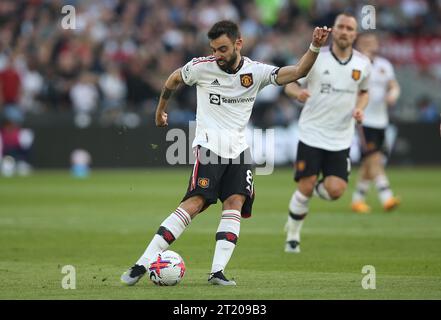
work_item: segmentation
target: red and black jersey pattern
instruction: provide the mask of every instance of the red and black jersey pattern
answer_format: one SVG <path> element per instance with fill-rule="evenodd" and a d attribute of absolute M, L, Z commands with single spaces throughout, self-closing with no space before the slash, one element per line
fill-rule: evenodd
<path fill-rule="evenodd" d="M 195 65 L 200 63 L 209 62 L 215 62 L 216 60 L 217 59 L 213 56 L 208 56 L 206 57 L 194 58 L 192 61 L 192 65 Z"/>

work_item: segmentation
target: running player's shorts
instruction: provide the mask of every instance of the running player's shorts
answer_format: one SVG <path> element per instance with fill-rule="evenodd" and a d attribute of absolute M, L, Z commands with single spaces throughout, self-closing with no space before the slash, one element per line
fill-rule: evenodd
<path fill-rule="evenodd" d="M 255 195 L 250 151 L 247 149 L 240 154 L 236 159 L 228 159 L 220 157 L 210 150 L 206 148 L 198 146 L 196 152 L 196 159 L 189 182 L 187 192 L 182 201 L 197 195 L 203 196 L 205 200 L 205 205 L 202 211 L 212 204 L 216 203 L 218 198 L 222 202 L 232 195 L 237 194 L 245 195 L 246 199 L 241 211 L 242 217 L 247 218 L 251 216 L 253 202 Z"/>
<path fill-rule="evenodd" d="M 324 178 L 328 176 L 336 176 L 341 178 L 347 182 L 351 167 L 351 164 L 349 156 L 349 149 L 350 148 L 338 151 L 330 151 L 314 147 L 307 145 L 300 141 L 299 140 L 297 152 L 297 159 L 295 165 L 296 169 L 295 176 L 295 181 L 297 182 L 302 178 L 322 174 Z"/>
<path fill-rule="evenodd" d="M 364 135 L 364 142 L 362 137 L 360 138 L 361 144 L 360 148 L 361 148 L 362 159 L 363 158 L 371 154 L 379 151 L 384 153 L 383 144 L 384 146 L 385 133 L 385 129 L 381 129 L 366 127 L 363 126 L 362 128 Z"/>

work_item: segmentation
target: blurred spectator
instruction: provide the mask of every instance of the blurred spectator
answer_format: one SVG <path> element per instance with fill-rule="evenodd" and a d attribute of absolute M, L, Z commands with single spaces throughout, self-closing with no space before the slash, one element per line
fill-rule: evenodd
<path fill-rule="evenodd" d="M 70 96 L 71 89 L 79 75 L 79 62 L 73 52 L 69 51 L 64 51 L 58 56 L 57 63 L 56 76 L 55 83 L 55 87 L 57 94 L 57 108 L 62 109 L 70 109 L 71 103 L 72 102 Z"/>
<path fill-rule="evenodd" d="M 97 110 L 98 104 L 99 93 L 95 83 L 95 78 L 91 73 L 85 72 L 80 75 L 78 80 L 72 87 L 70 93 L 70 97 L 72 101 L 73 107 L 73 111 L 76 113 L 90 114 Z"/>
<path fill-rule="evenodd" d="M 125 82 L 117 65 L 109 65 L 106 69 L 105 73 L 101 75 L 98 82 L 99 86 L 103 93 L 103 109 L 106 110 L 112 108 L 122 108 L 124 103 L 124 99 L 126 95 L 127 91 Z"/>
<path fill-rule="evenodd" d="M 140 57 L 136 58 L 132 58 L 129 63 L 128 68 L 126 71 L 125 79 L 126 79 L 127 94 L 128 108 L 132 111 L 140 111 L 146 108 L 147 101 L 157 97 L 159 93 L 159 90 L 157 90 L 149 83 L 148 78 L 148 74 L 144 71 L 145 67 L 144 63 Z"/>
<path fill-rule="evenodd" d="M 3 114 L 4 118 L 4 122 L 0 128 L 0 136 L 2 148 L 2 171 L 3 175 L 10 176 L 16 173 L 23 176 L 30 174 L 32 168 L 30 162 L 30 151 L 33 141 L 33 132 L 28 129 L 24 129 L 20 126 L 23 121 L 23 114 L 17 109 L 13 108 L 9 108 L 4 110 Z"/>
<path fill-rule="evenodd" d="M 417 105 L 419 110 L 419 120 L 422 122 L 438 122 L 440 119 L 440 111 L 434 102 L 427 96 L 423 96 L 418 99 Z"/>
<path fill-rule="evenodd" d="M 0 107 L 7 109 L 12 108 L 19 109 L 19 105 L 21 90 L 21 80 L 18 72 L 15 67 L 13 63 L 13 59 L 9 58 L 6 63 L 5 67 L 0 73 Z"/>
<path fill-rule="evenodd" d="M 106 67 L 105 73 L 100 76 L 98 81 L 99 87 L 102 93 L 103 98 L 102 105 L 102 119 L 104 123 L 111 124 L 116 122 L 118 118 L 121 114 L 124 108 L 125 103 L 125 99 L 127 92 L 126 84 L 117 65 L 111 64 Z"/>
<path fill-rule="evenodd" d="M 375 5 L 377 30 L 386 33 L 384 39 L 390 53 L 399 59 L 403 57 L 414 59 L 413 65 L 417 65 L 426 60 L 430 61 L 429 70 L 441 70 L 441 59 L 437 60 L 437 49 L 441 40 L 441 1 L 417 0 L 389 0 L 367 1 L 341 0 L 246 0 L 165 0 L 161 1 L 145 0 L 89 0 L 62 1 L 56 0 L 34 1 L 0 0 L 0 86 L 0 107 L 12 106 L 28 113 L 50 112 L 95 111 L 101 106 L 106 123 L 118 120 L 118 114 L 134 113 L 150 122 L 165 77 L 172 71 L 188 62 L 191 58 L 210 54 L 206 32 L 213 23 L 221 19 L 230 19 L 239 23 L 244 41 L 243 54 L 254 60 L 282 65 L 298 60 L 309 44 L 313 25 L 332 25 L 336 15 L 343 10 L 352 11 L 360 17 L 363 4 Z M 290 106 L 279 92 L 273 98 L 274 110 L 261 112 L 264 108 L 256 111 L 252 119 L 264 126 L 289 121 L 293 118 Z M 172 110 L 178 112 L 172 121 L 183 123 L 194 116 L 195 101 L 194 88 L 185 88 L 173 97 Z M 62 30 L 60 23 L 61 6 L 65 4 L 72 4 L 76 9 L 76 28 L 72 30 Z M 420 49 L 416 54 L 407 41 L 419 37 L 426 39 L 426 45 L 415 41 L 413 46 Z M 440 93 L 435 92 L 430 96 L 437 104 L 441 99 Z M 408 103 L 405 108 L 412 111 L 414 107 Z M 414 100 L 406 97 L 405 92 L 402 99 L 406 101 Z M 90 74 L 88 81 L 84 80 L 84 74 Z M 16 59 L 13 67 L 9 57 Z M 398 111 L 398 116 L 410 113 Z M 400 65 L 396 74 L 400 76 Z M 413 78 L 404 76 L 404 80 Z"/>
<path fill-rule="evenodd" d="M 29 112 L 34 113 L 41 111 L 41 104 L 37 100 L 41 95 L 43 89 L 44 81 L 43 77 L 40 73 L 37 68 L 36 62 L 33 57 L 29 57 L 28 61 L 27 68 L 22 75 L 23 80 L 21 101 L 20 105 L 25 112 Z"/>

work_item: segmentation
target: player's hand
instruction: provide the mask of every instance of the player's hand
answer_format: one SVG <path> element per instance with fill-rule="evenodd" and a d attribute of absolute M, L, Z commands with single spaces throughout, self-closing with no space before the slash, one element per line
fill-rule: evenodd
<path fill-rule="evenodd" d="M 332 28 L 327 28 L 325 25 L 323 28 L 319 27 L 316 27 L 313 32 L 313 36 L 312 43 L 315 47 L 319 47 L 323 46 L 326 42 L 329 34 L 332 30 Z"/>
<path fill-rule="evenodd" d="M 358 124 L 361 124 L 363 120 L 364 113 L 362 109 L 358 108 L 356 108 L 355 110 L 354 108 L 353 115 L 354 119 L 356 120 Z"/>
<path fill-rule="evenodd" d="M 167 123 L 168 115 L 167 113 L 162 111 L 163 112 L 158 112 L 156 113 L 156 117 L 155 122 L 157 127 L 163 127 L 168 126 L 168 121 Z"/>
<path fill-rule="evenodd" d="M 310 94 L 308 90 L 306 89 L 302 89 L 299 93 L 297 97 L 297 101 L 298 100 L 303 103 L 307 101 L 306 100 L 310 97 Z"/>

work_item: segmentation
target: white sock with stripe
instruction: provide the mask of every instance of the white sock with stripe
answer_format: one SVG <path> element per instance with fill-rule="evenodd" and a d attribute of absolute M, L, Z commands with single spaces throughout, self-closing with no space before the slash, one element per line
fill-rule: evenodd
<path fill-rule="evenodd" d="M 211 272 L 214 273 L 221 270 L 225 270 L 225 268 L 229 261 L 235 248 L 240 231 L 240 224 L 241 216 L 240 211 L 236 210 L 224 210 L 222 213 L 222 217 L 216 233 L 216 245 L 213 260 Z"/>
<path fill-rule="evenodd" d="M 361 201 L 363 202 L 365 201 L 366 193 L 368 192 L 370 184 L 370 181 L 368 180 L 362 180 L 358 181 L 357 185 L 352 197 L 352 201 L 353 203 Z"/>
<path fill-rule="evenodd" d="M 393 193 L 391 189 L 390 190 L 390 186 L 388 178 L 384 175 L 380 175 L 375 178 L 375 185 L 377 189 L 380 201 L 384 205 L 385 202 L 389 199 L 393 197 Z"/>
<path fill-rule="evenodd" d="M 143 254 L 138 260 L 135 264 L 142 265 L 147 268 L 150 262 L 155 259 L 156 255 L 161 252 L 165 251 L 169 246 L 174 241 L 179 237 L 188 226 L 191 222 L 191 218 L 189 214 L 182 208 L 178 207 L 172 214 L 163 221 L 154 237 Z"/>
<path fill-rule="evenodd" d="M 300 233 L 305 218 L 308 212 L 309 204 L 309 198 L 303 194 L 297 189 L 293 194 L 290 201 L 289 206 L 289 212 L 287 224 L 287 236 L 286 241 L 292 241 L 294 240 L 300 242 Z"/>

